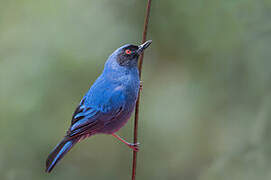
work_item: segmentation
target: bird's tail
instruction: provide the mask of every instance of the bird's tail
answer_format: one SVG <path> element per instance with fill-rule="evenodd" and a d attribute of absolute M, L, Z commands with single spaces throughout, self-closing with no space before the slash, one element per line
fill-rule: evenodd
<path fill-rule="evenodd" d="M 46 172 L 50 173 L 54 167 L 58 162 L 58 161 L 62 159 L 65 154 L 81 139 L 75 138 L 72 139 L 68 137 L 64 137 L 64 138 L 54 149 L 49 155 L 46 161 Z"/>

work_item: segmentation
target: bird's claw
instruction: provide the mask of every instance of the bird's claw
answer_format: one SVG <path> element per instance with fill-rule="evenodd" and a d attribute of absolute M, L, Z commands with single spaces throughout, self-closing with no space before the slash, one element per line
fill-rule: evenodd
<path fill-rule="evenodd" d="M 136 144 L 132 143 L 131 144 L 130 142 L 128 146 L 132 149 L 137 152 L 139 151 L 139 144 L 141 143 L 134 143 Z"/>
<path fill-rule="evenodd" d="M 143 81 L 140 81 L 140 90 L 142 90 L 143 85 Z"/>

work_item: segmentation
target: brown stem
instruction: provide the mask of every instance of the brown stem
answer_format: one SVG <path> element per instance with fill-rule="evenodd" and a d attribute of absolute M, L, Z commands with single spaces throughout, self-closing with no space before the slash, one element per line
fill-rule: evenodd
<path fill-rule="evenodd" d="M 138 141 L 137 142 L 138 132 L 138 128 L 139 110 L 140 94 L 140 90 L 139 92 L 138 97 L 136 104 L 135 110 L 134 127 L 134 143 L 135 145 Z M 146 40 L 147 31 L 148 27 L 150 12 L 151 4 L 151 0 L 148 0 L 147 5 L 147 7 L 145 17 L 144 28 L 142 38 L 142 42 L 143 44 Z M 132 180 L 135 180 L 136 178 L 136 174 L 137 156 L 137 151 L 133 151 L 133 158 L 132 175 Z M 139 67 L 138 65 L 139 72 L 139 76 L 141 80 L 141 74 L 143 61 L 144 53 L 140 56 L 139 63 Z"/>

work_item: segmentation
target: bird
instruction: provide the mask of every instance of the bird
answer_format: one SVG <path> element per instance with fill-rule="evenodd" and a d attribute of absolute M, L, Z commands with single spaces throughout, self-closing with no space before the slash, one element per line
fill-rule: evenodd
<path fill-rule="evenodd" d="M 49 154 L 47 159 L 45 172 L 50 173 L 56 165 L 75 144 L 86 138 L 96 134 L 108 134 L 113 136 L 135 151 L 138 151 L 138 144 L 130 143 L 115 133 L 126 124 L 135 108 L 136 103 L 141 85 L 138 67 L 138 62 L 139 56 L 143 53 L 145 49 L 149 47 L 153 40 L 149 40 L 138 46 L 130 44 L 124 45 L 117 49 L 110 55 L 105 63 L 103 71 L 83 97 L 73 114 L 70 126 L 64 137 Z"/>

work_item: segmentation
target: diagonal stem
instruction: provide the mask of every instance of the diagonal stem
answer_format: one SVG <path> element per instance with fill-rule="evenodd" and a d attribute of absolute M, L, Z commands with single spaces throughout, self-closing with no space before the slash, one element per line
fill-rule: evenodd
<path fill-rule="evenodd" d="M 134 128 L 134 144 L 137 144 L 138 142 L 138 127 L 139 109 L 140 96 L 140 92 L 139 90 L 138 98 L 136 104 L 135 111 Z M 148 26 L 150 13 L 151 4 L 151 0 L 148 0 L 147 5 L 147 7 L 145 17 L 143 33 L 142 42 L 143 44 L 146 40 L 146 38 Z M 137 156 L 137 152 L 135 151 L 133 151 L 133 162 L 132 171 L 132 175 L 131 179 L 134 180 L 136 179 L 136 174 Z M 138 70 L 139 68 L 139 76 L 141 80 L 141 74 L 143 61 L 144 53 L 142 53 L 141 57 L 140 55 Z"/>

